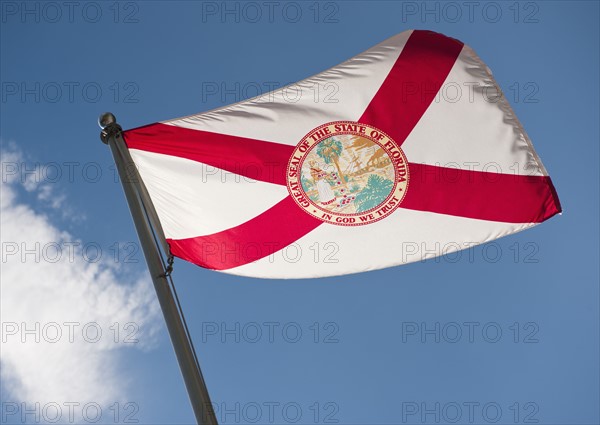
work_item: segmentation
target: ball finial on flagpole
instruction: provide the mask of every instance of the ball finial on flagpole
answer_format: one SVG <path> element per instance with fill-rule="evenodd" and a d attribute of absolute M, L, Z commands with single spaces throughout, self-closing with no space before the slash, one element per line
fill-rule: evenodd
<path fill-rule="evenodd" d="M 109 112 L 105 112 L 100 115 L 98 119 L 98 123 L 101 129 L 104 129 L 111 124 L 116 123 L 116 119 L 115 115 Z"/>
<path fill-rule="evenodd" d="M 108 144 L 109 137 L 112 135 L 116 135 L 123 129 L 117 124 L 115 115 L 109 112 L 105 112 L 100 115 L 98 119 L 98 123 L 102 130 L 100 136 L 103 143 Z"/>

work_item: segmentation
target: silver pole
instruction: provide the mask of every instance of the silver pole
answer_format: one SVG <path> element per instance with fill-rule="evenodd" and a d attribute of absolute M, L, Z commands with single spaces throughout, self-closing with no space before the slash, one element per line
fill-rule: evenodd
<path fill-rule="evenodd" d="M 160 251 L 153 236 L 153 230 L 144 212 L 144 208 L 153 209 L 152 205 L 142 204 L 141 194 L 136 188 L 136 183 L 141 184 L 141 180 L 125 144 L 121 133 L 122 129 L 116 122 L 115 116 L 110 113 L 103 113 L 99 119 L 99 124 L 102 129 L 101 136 L 102 141 L 110 146 L 130 210 L 160 305 L 187 390 L 198 425 L 218 425 L 212 406 L 207 388 L 191 343 L 167 279 L 167 274 L 164 268 Z"/>

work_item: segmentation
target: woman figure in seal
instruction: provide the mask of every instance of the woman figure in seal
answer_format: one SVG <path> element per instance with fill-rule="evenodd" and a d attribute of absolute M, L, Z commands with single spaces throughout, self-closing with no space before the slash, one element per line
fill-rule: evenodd
<path fill-rule="evenodd" d="M 318 193 L 319 200 L 322 205 L 329 205 L 335 202 L 336 197 L 328 182 L 326 181 L 325 177 L 327 173 L 320 168 L 315 161 L 309 161 L 310 169 L 310 174 L 312 178 L 315 183 Z"/>

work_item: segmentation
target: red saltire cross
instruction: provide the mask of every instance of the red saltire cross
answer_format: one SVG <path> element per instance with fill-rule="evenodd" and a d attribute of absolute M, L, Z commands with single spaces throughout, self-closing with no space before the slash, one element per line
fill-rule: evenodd
<path fill-rule="evenodd" d="M 424 211 L 483 220 L 516 223 L 540 223 L 561 211 L 559 200 L 549 177 L 505 174 L 455 169 L 409 162 L 410 186 L 400 208 Z M 404 86 L 418 81 L 430 87 L 441 88 L 463 47 L 461 42 L 430 31 L 413 31 L 392 69 L 360 118 L 347 117 L 383 130 L 400 146 L 404 142 L 434 99 L 437 91 L 431 90 L 413 99 L 400 101 L 398 95 Z M 196 161 L 257 180 L 286 186 L 286 168 L 295 146 L 156 123 L 125 132 L 125 141 L 129 148 L 174 156 Z M 222 270 L 240 266 L 268 256 L 293 243 L 322 224 L 320 220 L 311 216 L 298 207 L 289 194 L 281 201 L 257 216 L 235 227 L 212 234 L 176 240 L 167 239 L 173 255 L 206 268 Z M 246 243 L 265 245 L 267 249 L 235 256 L 220 254 L 230 253 Z M 217 247 L 209 256 L 205 255 L 205 246 Z M 258 165 L 259 173 L 251 173 L 256 167 L 244 167 L 243 164 Z M 439 178 L 446 169 L 452 178 Z"/>

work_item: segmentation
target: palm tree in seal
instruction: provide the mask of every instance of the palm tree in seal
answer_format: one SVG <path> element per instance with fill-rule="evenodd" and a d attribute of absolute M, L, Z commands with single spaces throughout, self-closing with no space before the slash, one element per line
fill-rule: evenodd
<path fill-rule="evenodd" d="M 339 181 L 343 184 L 346 184 L 346 179 L 342 172 L 341 168 L 339 164 L 339 159 L 343 150 L 343 146 L 341 142 L 337 138 L 331 137 L 317 144 L 316 153 L 328 164 L 334 164 L 338 172 Z"/>

